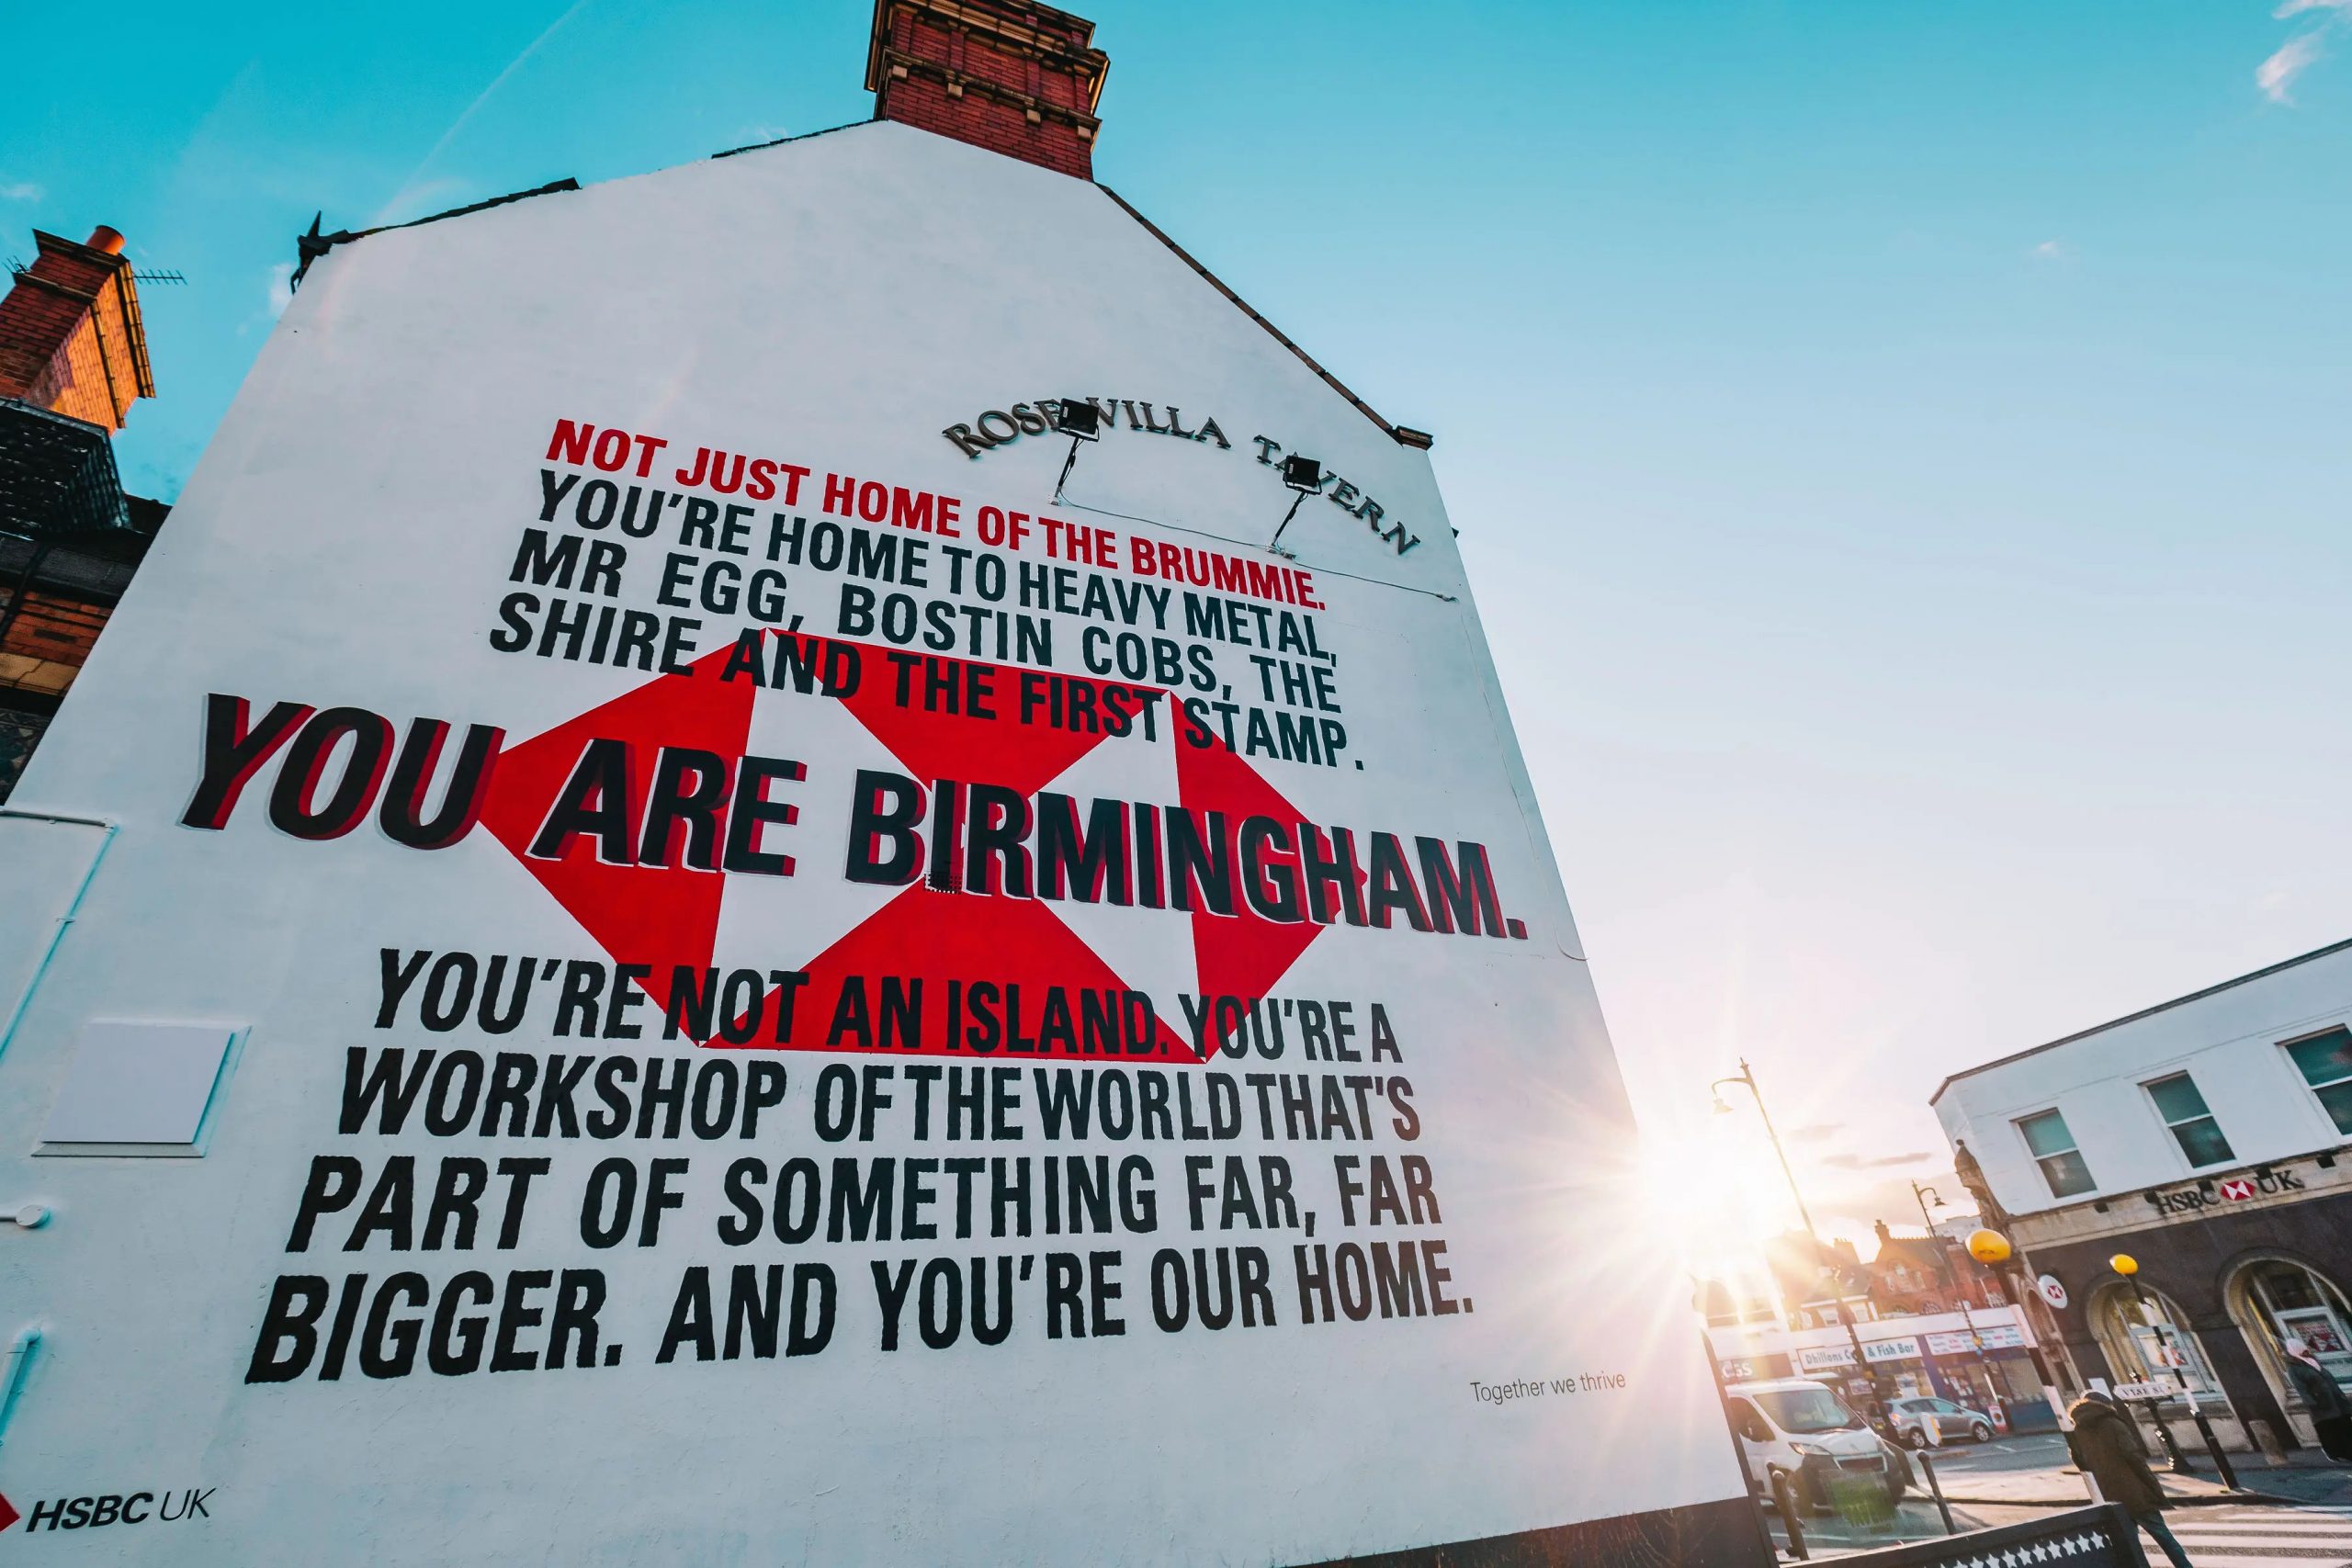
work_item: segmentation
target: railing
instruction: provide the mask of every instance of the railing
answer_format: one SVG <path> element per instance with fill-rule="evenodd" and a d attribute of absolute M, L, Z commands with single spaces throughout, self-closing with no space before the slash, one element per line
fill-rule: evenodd
<path fill-rule="evenodd" d="M 2063 1568 L 2148 1568 L 2135 1525 L 2120 1506 L 2107 1504 L 2074 1510 L 2021 1524 L 1975 1531 L 1934 1540 L 1837 1556 L 1829 1560 L 1845 1568 L 1998 1568 L 2021 1562 L 2059 1564 Z"/>

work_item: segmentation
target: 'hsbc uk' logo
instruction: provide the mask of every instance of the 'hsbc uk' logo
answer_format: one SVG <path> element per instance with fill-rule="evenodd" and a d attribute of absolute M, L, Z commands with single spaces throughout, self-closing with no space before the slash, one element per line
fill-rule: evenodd
<path fill-rule="evenodd" d="M 2207 1178 L 2191 1186 L 2143 1192 L 2143 1200 L 2164 1216 L 2188 1215 L 2225 1202 L 2235 1203 L 2306 1190 L 2306 1183 L 2292 1168 L 2267 1165 L 2255 1168 L 2247 1175 L 2220 1179 Z"/>
<path fill-rule="evenodd" d="M 35 1502 L 28 1516 L 20 1514 L 5 1497 L 0 1497 L 0 1530 L 5 1530 L 23 1517 L 28 1534 L 47 1530 L 75 1530 L 121 1525 L 209 1519 L 208 1503 L 217 1487 L 174 1489 L 160 1495 L 147 1491 L 66 1497 Z"/>

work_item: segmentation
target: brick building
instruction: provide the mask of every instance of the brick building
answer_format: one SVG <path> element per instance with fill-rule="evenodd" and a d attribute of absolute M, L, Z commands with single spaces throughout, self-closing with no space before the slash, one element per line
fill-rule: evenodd
<path fill-rule="evenodd" d="M 2299 1342 L 2344 1389 L 2352 1390 L 2352 942 L 2341 942 L 1951 1076 L 1931 1100 L 1981 1211 L 2015 1242 L 2031 1277 L 2046 1280 L 2063 1348 L 2083 1378 L 2168 1389 L 2165 1412 L 2185 1416 L 2193 1395 L 2229 1444 L 2246 1447 L 2265 1432 L 2285 1449 L 2313 1440 L 2312 1413 L 2286 1362 Z M 2137 1265 L 2129 1277 L 2115 1270 L 2118 1257 Z"/>
<path fill-rule="evenodd" d="M 1951 1237 L 1939 1234 L 1917 1236 L 1895 1235 L 1885 1222 L 1876 1222 L 1877 1252 L 1869 1265 L 1869 1296 L 1881 1316 L 1923 1314 L 1956 1310 L 1962 1303 L 1972 1309 L 2001 1305 L 2007 1300 L 1996 1276 L 1978 1263 Z"/>
<path fill-rule="evenodd" d="M 136 400 L 155 391 L 136 281 L 119 231 L 101 226 L 83 243 L 36 230 L 37 259 L 17 272 L 0 309 L 0 801 L 6 798 L 169 509 L 163 504 L 124 493 L 110 445 Z"/>

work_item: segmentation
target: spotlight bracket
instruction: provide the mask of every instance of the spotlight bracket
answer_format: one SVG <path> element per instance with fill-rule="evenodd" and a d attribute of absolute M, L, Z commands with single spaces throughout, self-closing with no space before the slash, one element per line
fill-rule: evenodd
<path fill-rule="evenodd" d="M 1280 549 L 1280 539 L 1295 517 L 1300 504 L 1308 494 L 1319 493 L 1326 476 L 1319 459 L 1293 453 L 1283 457 L 1280 466 L 1281 478 L 1284 485 L 1295 491 L 1294 500 L 1268 547 L 1272 552 L 1294 558 L 1291 553 Z"/>
<path fill-rule="evenodd" d="M 1059 400 L 1055 428 L 1072 436 L 1072 443 L 1055 489 L 1054 499 L 1057 504 L 1062 501 L 1064 487 L 1075 463 L 1081 443 L 1100 440 L 1100 412 L 1091 402 L 1065 398 Z"/>

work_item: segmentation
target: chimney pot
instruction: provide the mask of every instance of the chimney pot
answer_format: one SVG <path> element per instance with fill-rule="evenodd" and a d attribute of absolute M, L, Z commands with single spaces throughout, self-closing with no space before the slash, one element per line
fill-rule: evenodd
<path fill-rule="evenodd" d="M 89 247 L 112 254 L 118 254 L 122 252 L 125 243 L 123 235 L 109 226 L 99 225 L 95 228 L 86 243 Z"/>

